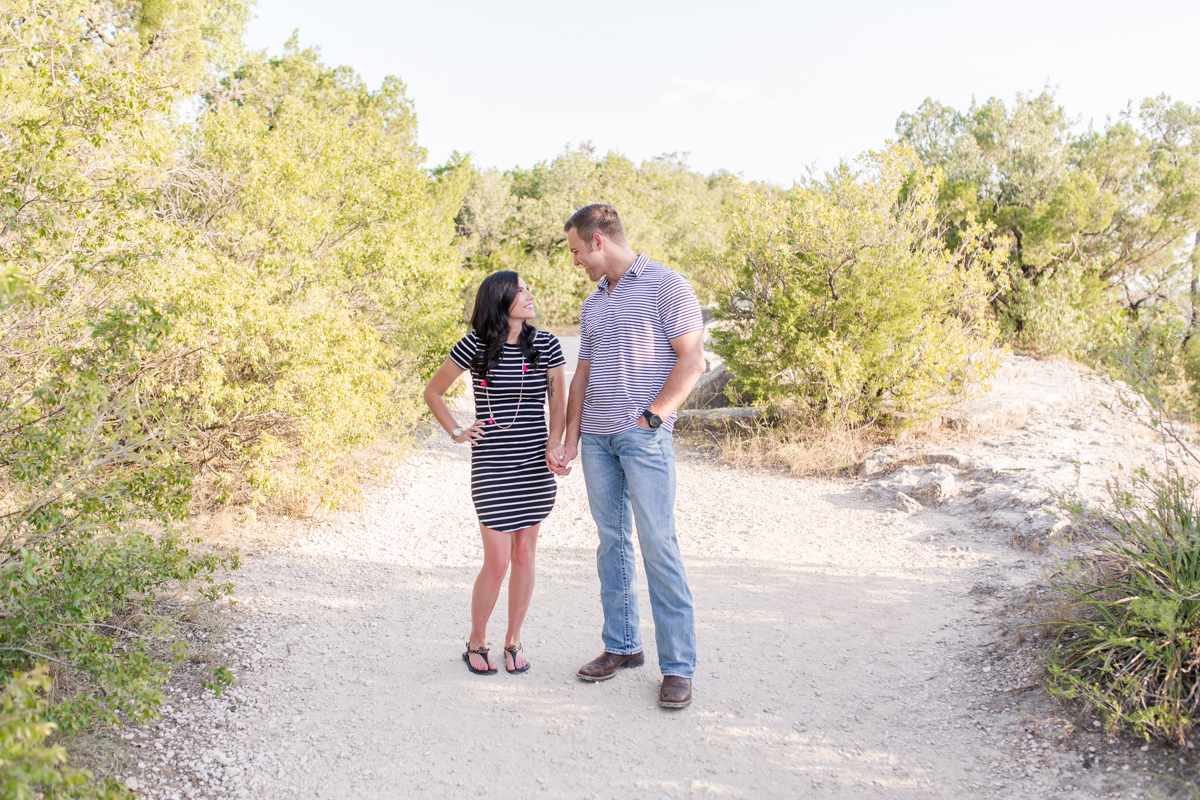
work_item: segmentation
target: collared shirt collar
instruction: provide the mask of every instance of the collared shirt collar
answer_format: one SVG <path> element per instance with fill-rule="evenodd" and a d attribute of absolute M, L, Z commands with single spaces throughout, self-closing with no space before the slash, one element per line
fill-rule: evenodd
<path fill-rule="evenodd" d="M 638 254 L 633 263 L 624 274 L 621 279 L 623 279 L 629 276 L 637 277 L 642 271 L 648 261 L 648 257 L 643 253 Z M 610 287 L 608 276 L 603 276 L 598 283 L 598 288 L 609 291 Z"/>

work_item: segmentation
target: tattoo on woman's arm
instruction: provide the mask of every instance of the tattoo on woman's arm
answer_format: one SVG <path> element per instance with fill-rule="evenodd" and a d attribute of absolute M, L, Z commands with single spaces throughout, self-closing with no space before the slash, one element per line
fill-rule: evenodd
<path fill-rule="evenodd" d="M 553 399 L 554 393 L 554 377 L 548 377 L 548 397 Z"/>

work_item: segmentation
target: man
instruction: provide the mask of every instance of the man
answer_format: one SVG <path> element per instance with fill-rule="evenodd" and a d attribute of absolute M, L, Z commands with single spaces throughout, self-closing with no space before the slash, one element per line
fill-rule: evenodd
<path fill-rule="evenodd" d="M 702 349 L 702 315 L 695 295 L 684 276 L 630 249 L 615 207 L 597 204 L 579 209 L 563 226 L 573 258 L 599 286 L 582 307 L 579 360 L 568 398 L 567 427 L 565 444 L 551 447 L 546 458 L 552 470 L 564 475 L 581 449 L 590 507 L 600 534 L 597 561 L 604 617 L 603 654 L 578 670 L 580 678 L 590 681 L 609 680 L 622 668 L 640 666 L 643 662 L 632 533 L 634 520 L 646 569 L 660 668 L 663 676 L 658 705 L 667 708 L 684 708 L 691 703 L 696 656 L 694 606 L 675 532 L 674 510 L 676 479 L 672 432 L 676 409 L 686 399 L 705 368 Z"/>

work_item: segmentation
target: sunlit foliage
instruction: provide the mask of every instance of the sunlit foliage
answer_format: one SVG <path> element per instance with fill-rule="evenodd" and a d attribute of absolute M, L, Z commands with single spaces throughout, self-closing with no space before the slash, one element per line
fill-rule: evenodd
<path fill-rule="evenodd" d="M 1008 288 L 996 296 L 995 311 L 1006 336 L 1020 346 L 1038 353 L 1081 354 L 1103 338 L 1103 328 L 1123 314 L 1129 320 L 1187 291 L 1197 272 L 1196 234 L 1200 216 L 1200 111 L 1164 97 L 1149 99 L 1099 131 L 1089 128 L 1080 132 L 1050 91 L 1036 96 L 1018 95 L 1011 107 L 995 97 L 961 113 L 929 99 L 914 113 L 900 116 L 896 131 L 915 148 L 924 164 L 946 174 L 938 205 L 952 227 L 948 240 L 953 247 L 958 229 L 973 220 L 992 224 L 1010 254 L 1003 268 Z"/>
<path fill-rule="evenodd" d="M 596 202 L 611 203 L 619 209 L 631 246 L 672 267 L 691 275 L 691 252 L 723 241 L 727 224 L 723 209 L 736 201 L 735 179 L 723 172 L 706 177 L 689 170 L 685 162 L 673 154 L 649 160 L 636 167 L 628 158 L 614 153 L 599 157 L 586 145 L 528 169 L 482 171 L 475 175 L 458 217 L 459 239 L 475 284 L 487 274 L 501 268 L 519 270 L 535 292 L 543 322 L 552 325 L 576 323 L 582 301 L 592 289 L 581 269 L 572 266 L 565 247 L 564 221 L 579 207 Z"/>
<path fill-rule="evenodd" d="M 398 80 L 371 92 L 350 70 L 326 68 L 313 53 L 288 45 L 279 59 L 240 52 L 240 36 L 248 5 L 238 0 L 119 1 L 17 0 L 5 4 L 0 43 L 0 202 L 0 518 L 0 666 L 11 674 L 39 663 L 51 665 L 49 695 L 38 712 L 66 734 L 94 724 L 145 720 L 157 713 L 162 683 L 183 652 L 170 641 L 183 589 L 209 603 L 229 591 L 221 573 L 237 566 L 237 555 L 197 552 L 187 533 L 188 510 L 209 503 L 268 503 L 288 511 L 315 497 L 332 502 L 352 489 L 336 462 L 389 428 L 413 422 L 417 389 L 457 333 L 460 284 L 453 222 L 470 179 L 465 161 L 428 173 L 416 141 L 415 114 Z M 60 791 L 92 792 L 71 778 Z"/>
<path fill-rule="evenodd" d="M 745 188 L 724 251 L 711 251 L 704 270 L 719 300 L 713 346 L 737 376 L 736 387 L 756 399 L 805 416 L 840 424 L 881 422 L 892 425 L 924 420 L 995 367 L 995 325 L 988 309 L 1003 251 L 990 248 L 985 225 L 965 225 L 953 250 L 939 238 L 937 204 L 940 176 L 920 166 L 910 148 L 894 148 L 863 158 L 860 171 L 844 164 L 820 180 L 809 181 L 779 195 Z"/>

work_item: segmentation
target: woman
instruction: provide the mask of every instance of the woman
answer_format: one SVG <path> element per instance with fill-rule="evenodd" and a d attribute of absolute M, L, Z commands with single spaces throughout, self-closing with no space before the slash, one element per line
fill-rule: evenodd
<path fill-rule="evenodd" d="M 508 673 L 524 673 L 530 665 L 523 652 L 520 633 L 534 587 L 536 542 L 540 524 L 554 507 L 556 481 L 545 460 L 550 443 L 561 443 L 565 428 L 564 358 L 557 338 L 528 324 L 535 315 L 532 292 L 515 271 L 501 271 L 486 277 L 477 291 L 471 320 L 472 332 L 458 342 L 428 384 L 423 397 L 438 421 L 455 442 L 472 445 L 471 489 L 484 547 L 484 564 L 474 584 L 471 610 L 472 628 L 463 658 L 472 673 L 492 675 L 498 672 L 487 647 L 486 627 L 510 563 L 508 630 L 505 637 L 505 662 Z M 462 429 L 445 403 L 444 394 L 464 371 L 471 371 L 477 421 Z M 548 397 L 550 425 L 547 433 L 544 405 Z"/>

